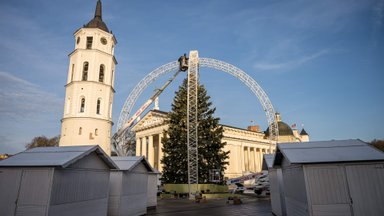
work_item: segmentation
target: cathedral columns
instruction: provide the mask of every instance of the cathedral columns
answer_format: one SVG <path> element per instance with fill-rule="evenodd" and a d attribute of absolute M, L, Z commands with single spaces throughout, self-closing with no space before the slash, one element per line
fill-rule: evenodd
<path fill-rule="evenodd" d="M 148 139 L 147 144 L 148 142 L 147 149 L 148 147 L 147 154 L 147 158 L 148 162 L 152 165 L 150 166 L 154 166 L 154 149 L 153 136 L 151 135 L 147 137 Z"/>
<path fill-rule="evenodd" d="M 142 147 L 141 154 L 142 152 L 141 156 L 146 156 L 144 157 L 148 158 L 147 155 L 147 148 L 148 142 L 147 137 L 142 137 L 141 142 L 141 149 Z"/>
<path fill-rule="evenodd" d="M 252 169 L 252 158 L 250 153 L 251 149 L 248 145 L 247 149 L 248 163 L 248 171 L 250 172 Z"/>
<path fill-rule="evenodd" d="M 261 171 L 261 166 L 262 156 L 262 152 L 261 148 L 256 149 L 258 150 L 256 154 L 257 154 L 257 159 L 258 163 L 257 170 L 260 171 Z"/>
<path fill-rule="evenodd" d="M 163 172 L 161 171 L 163 170 L 161 161 L 163 157 L 163 152 L 162 150 L 163 146 L 162 141 L 163 137 L 163 133 L 160 133 L 159 136 L 159 150 L 158 165 L 159 163 L 158 170 L 159 172 Z"/>
<path fill-rule="evenodd" d="M 135 155 L 137 156 L 141 156 L 141 152 L 142 150 L 141 146 L 142 146 L 141 142 L 141 138 L 136 137 L 136 148 Z"/>
<path fill-rule="evenodd" d="M 250 148 L 250 153 L 249 151 L 250 159 L 251 159 L 250 162 L 250 170 L 251 172 L 255 172 L 256 171 L 255 164 L 254 149 L 256 148 Z"/>
<path fill-rule="evenodd" d="M 245 162 L 246 164 L 245 159 L 245 148 L 242 144 L 240 147 L 240 151 L 238 152 L 240 152 L 241 164 L 241 169 L 243 175 L 245 171 Z"/>

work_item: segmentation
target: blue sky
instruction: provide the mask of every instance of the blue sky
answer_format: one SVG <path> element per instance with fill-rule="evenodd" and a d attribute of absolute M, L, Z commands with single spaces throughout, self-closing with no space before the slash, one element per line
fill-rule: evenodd
<path fill-rule="evenodd" d="M 307 1 L 303 0 L 281 1 L 228 0 L 164 1 L 151 0 L 143 1 L 103 0 L 103 19 L 118 39 L 115 55 L 119 63 L 116 68 L 115 93 L 113 108 L 113 120 L 116 124 L 125 100 L 136 84 L 155 68 L 172 61 L 191 50 L 198 50 L 200 57 L 214 58 L 234 65 L 253 77 L 266 92 L 276 110 L 281 113 L 283 120 L 290 125 L 296 123 L 300 130 L 303 123 L 312 140 L 324 140 L 357 138 L 367 141 L 384 138 L 383 116 L 384 94 L 384 0 L 337 0 Z M 13 153 L 23 150 L 26 143 L 36 136 L 43 135 L 51 137 L 59 134 L 62 115 L 69 54 L 74 48 L 73 32 L 93 18 L 96 0 L 33 0 L 1 0 L 0 5 L 0 153 Z M 237 79 L 220 71 L 200 68 L 201 83 L 205 85 L 217 110 L 216 114 L 223 124 L 244 128 L 255 121 L 265 130 L 267 126 L 266 117 L 258 100 L 248 88 Z M 160 97 L 160 109 L 169 112 L 174 93 L 186 74 L 182 74 Z M 170 76 L 161 78 L 148 87 L 136 104 L 136 109 Z"/>

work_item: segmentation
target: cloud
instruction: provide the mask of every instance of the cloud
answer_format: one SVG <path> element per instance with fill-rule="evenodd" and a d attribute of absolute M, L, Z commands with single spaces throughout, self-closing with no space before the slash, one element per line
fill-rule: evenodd
<path fill-rule="evenodd" d="M 304 56 L 301 57 L 296 59 L 283 62 L 276 62 L 272 63 L 266 62 L 260 62 L 255 64 L 254 67 L 255 69 L 262 70 L 275 70 L 279 69 L 284 70 L 290 69 L 298 67 L 319 57 L 328 53 L 328 50 L 324 49 L 326 50 L 322 50 L 310 55 Z"/>
<path fill-rule="evenodd" d="M 43 91 L 39 86 L 5 72 L 0 72 L 0 115 L 1 125 L 5 121 L 13 120 L 18 121 L 24 121 L 30 119 L 36 119 L 48 114 L 59 114 L 62 110 L 62 99 L 51 93 Z"/>
<path fill-rule="evenodd" d="M 376 27 L 381 27 L 383 23 L 384 19 L 384 2 L 383 0 L 379 2 L 378 3 L 378 4 L 373 7 L 373 17 L 374 23 Z"/>

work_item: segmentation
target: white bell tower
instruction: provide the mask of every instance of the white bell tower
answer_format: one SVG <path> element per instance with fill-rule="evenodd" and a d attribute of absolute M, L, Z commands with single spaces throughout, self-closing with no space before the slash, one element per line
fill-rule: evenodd
<path fill-rule="evenodd" d="M 61 127 L 61 134 L 59 146 L 98 145 L 110 156 L 111 152 L 112 112 L 112 106 L 114 94 L 114 79 L 116 60 L 114 56 L 114 48 L 117 42 L 113 34 L 108 29 L 102 18 L 102 8 L 101 1 L 98 0 L 94 18 L 88 23 L 74 33 L 75 41 L 75 50 L 69 54 L 69 62 L 68 77 L 66 87 L 66 92 L 64 110 Z"/>

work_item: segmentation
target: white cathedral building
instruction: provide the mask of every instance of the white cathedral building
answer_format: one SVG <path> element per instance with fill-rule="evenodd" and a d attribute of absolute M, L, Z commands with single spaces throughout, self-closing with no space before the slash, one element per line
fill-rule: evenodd
<path fill-rule="evenodd" d="M 222 142 L 226 142 L 226 146 L 224 147 L 224 151 L 230 151 L 229 156 L 229 164 L 223 175 L 227 178 L 235 178 L 247 174 L 261 171 L 262 167 L 263 154 L 274 153 L 277 142 L 269 140 L 269 136 L 268 128 L 265 132 L 260 130 L 260 127 L 256 125 L 250 126 L 246 129 L 225 125 L 221 125 L 224 129 Z M 162 166 L 160 161 L 163 155 L 162 146 L 163 131 L 168 129 L 167 121 L 167 112 L 161 111 L 156 108 L 148 112 L 144 116 L 132 129 L 136 134 L 136 148 L 135 150 L 136 156 L 145 156 L 151 165 L 160 172 L 162 171 Z M 278 122 L 279 134 L 278 138 L 279 142 L 305 142 L 309 141 L 309 136 L 303 128 L 299 134 L 298 129 L 293 129 L 287 124 L 281 120 L 281 116 L 277 112 L 276 117 Z"/>
<path fill-rule="evenodd" d="M 114 36 L 102 19 L 102 10 L 101 1 L 98 0 L 95 12 L 94 18 L 74 33 L 75 49 L 69 55 L 68 79 L 65 87 L 66 91 L 63 117 L 61 121 L 61 133 L 59 146 L 98 145 L 109 155 L 111 155 L 112 111 L 114 92 L 114 80 L 116 60 L 114 56 L 114 49 L 117 42 Z M 224 151 L 230 151 L 229 158 L 229 164 L 224 176 L 228 178 L 237 177 L 252 172 L 261 171 L 262 155 L 274 151 L 277 142 L 268 139 L 268 128 L 265 133 L 257 126 L 251 126 L 246 129 L 223 125 L 224 131 L 224 137 L 222 141 L 227 143 Z M 162 168 L 160 161 L 163 155 L 161 142 L 164 130 L 169 126 L 165 123 L 168 113 L 155 109 L 148 112 L 133 128 L 136 133 L 136 155 L 146 157 L 150 164 L 161 172 Z M 282 121 L 278 113 L 276 117 L 278 123 L 279 133 L 278 142 L 302 142 L 309 141 L 309 137 L 304 128 L 299 135 L 297 130 L 290 127 Z"/>

